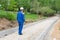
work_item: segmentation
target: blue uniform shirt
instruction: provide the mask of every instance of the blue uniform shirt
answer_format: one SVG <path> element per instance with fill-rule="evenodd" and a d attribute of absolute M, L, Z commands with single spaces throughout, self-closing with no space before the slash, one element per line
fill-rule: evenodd
<path fill-rule="evenodd" d="M 17 15 L 17 21 L 21 23 L 24 23 L 25 20 L 24 15 L 22 11 L 19 11 Z"/>

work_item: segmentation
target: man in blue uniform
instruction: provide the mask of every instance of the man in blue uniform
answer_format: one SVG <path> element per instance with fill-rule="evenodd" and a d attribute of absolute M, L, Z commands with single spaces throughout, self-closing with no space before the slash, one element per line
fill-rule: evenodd
<path fill-rule="evenodd" d="M 24 9 L 22 6 L 21 9 L 20 7 L 17 15 L 17 19 L 19 27 L 19 32 L 18 30 L 19 35 L 22 35 L 22 31 L 24 22 L 25 20 L 23 11 Z"/>

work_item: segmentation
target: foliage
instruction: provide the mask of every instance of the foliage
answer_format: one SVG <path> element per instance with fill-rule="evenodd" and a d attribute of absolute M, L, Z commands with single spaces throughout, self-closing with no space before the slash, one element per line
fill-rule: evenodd
<path fill-rule="evenodd" d="M 31 1 L 32 0 L 16 0 L 18 9 L 19 7 L 23 7 L 27 10 L 25 11 L 29 11 L 30 7 L 31 9 L 31 3 L 30 5 Z"/>
<path fill-rule="evenodd" d="M 39 15 L 34 14 L 32 13 L 33 14 L 26 12 L 25 17 L 25 19 L 35 21 L 38 19 L 39 19 Z"/>
<path fill-rule="evenodd" d="M 10 12 L 6 14 L 6 19 L 11 20 L 16 20 L 16 14 L 15 14 L 11 12 Z"/>
<path fill-rule="evenodd" d="M 0 18 L 2 18 L 6 16 L 6 12 L 4 10 L 4 12 L 0 10 Z"/>
<path fill-rule="evenodd" d="M 22 6 L 24 7 L 27 12 L 35 13 L 39 14 L 40 13 L 40 9 L 43 7 L 46 7 L 47 6 L 53 10 L 57 11 L 55 12 L 60 11 L 60 0 L 0 0 L 0 6 L 1 4 L 0 8 L 1 10 L 12 11 L 18 11 L 18 8 Z"/>
<path fill-rule="evenodd" d="M 34 8 L 38 8 L 43 6 L 47 6 L 57 9 L 55 10 L 60 10 L 60 5 L 59 7 L 60 3 L 60 0 L 0 0 L 0 4 L 2 5 L 2 9 L 9 10 L 13 10 L 11 11 L 16 10 L 17 10 L 17 8 L 22 6 L 28 10 L 29 9 L 32 7 Z M 37 5 L 37 6 L 36 7 L 36 5 Z M 7 8 L 6 9 L 6 7 L 7 7 Z"/>
<path fill-rule="evenodd" d="M 16 13 L 11 12 L 1 11 L 0 9 L 0 18 L 5 18 L 12 21 L 12 20 L 16 20 Z"/>
<path fill-rule="evenodd" d="M 36 0 L 35 0 L 31 2 L 32 9 L 31 7 L 30 12 L 37 13 L 38 15 L 40 8 L 40 3 Z"/>
<path fill-rule="evenodd" d="M 5 18 L 12 21 L 17 19 L 16 16 L 17 18 L 17 14 L 16 13 L 18 12 L 16 12 L 4 11 L 0 10 L 0 18 Z M 39 18 L 39 16 L 38 15 L 29 13 L 30 12 L 25 12 L 26 14 L 25 15 L 25 19 L 28 20 L 37 21 L 35 20 Z"/>
<path fill-rule="evenodd" d="M 47 16 L 51 16 L 55 14 L 55 11 L 48 7 L 42 7 L 40 10 L 41 14 Z"/>
<path fill-rule="evenodd" d="M 7 5 L 7 10 L 14 11 L 12 10 L 16 11 L 15 10 L 17 11 L 17 7 L 16 3 L 18 3 L 14 1 L 16 0 L 10 0 L 8 6 Z"/>

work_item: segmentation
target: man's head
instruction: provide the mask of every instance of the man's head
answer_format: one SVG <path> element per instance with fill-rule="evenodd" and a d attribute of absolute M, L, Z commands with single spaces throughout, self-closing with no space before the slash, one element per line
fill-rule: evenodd
<path fill-rule="evenodd" d="M 23 7 L 19 7 L 18 11 L 24 11 L 24 8 Z"/>
<path fill-rule="evenodd" d="M 25 9 L 22 7 L 20 7 L 20 10 L 23 11 Z"/>
<path fill-rule="evenodd" d="M 23 10 L 25 8 L 21 7 L 20 6 L 20 10 Z"/>

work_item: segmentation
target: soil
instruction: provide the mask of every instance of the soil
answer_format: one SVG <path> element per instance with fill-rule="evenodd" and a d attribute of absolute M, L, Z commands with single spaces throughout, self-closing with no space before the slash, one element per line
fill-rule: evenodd
<path fill-rule="evenodd" d="M 3 30 L 14 27 L 17 27 L 18 25 L 17 21 L 10 21 L 4 18 L 1 19 L 0 17 L 0 30 Z"/>
<path fill-rule="evenodd" d="M 52 36 L 52 40 L 60 40 L 60 18 L 54 26 L 54 29 L 51 36 Z"/>
<path fill-rule="evenodd" d="M 3 30 L 16 27 L 18 26 L 18 22 L 16 21 L 10 21 L 4 18 L 0 18 L 0 31 Z M 25 24 L 34 22 L 30 20 L 27 20 L 26 19 Z"/>

